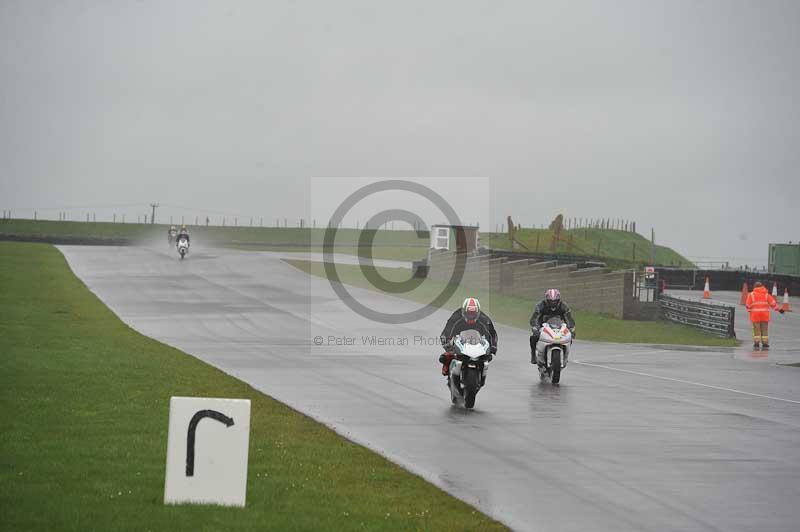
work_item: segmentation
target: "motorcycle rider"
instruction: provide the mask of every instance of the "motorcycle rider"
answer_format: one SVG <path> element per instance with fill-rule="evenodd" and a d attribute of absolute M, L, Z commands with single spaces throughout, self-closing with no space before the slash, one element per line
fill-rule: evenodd
<path fill-rule="evenodd" d="M 539 339 L 541 326 L 550 319 L 557 316 L 561 318 L 566 324 L 574 339 L 575 333 L 575 322 L 572 316 L 569 308 L 561 299 L 561 295 L 558 289 L 552 288 L 546 291 L 544 299 L 535 306 L 530 319 L 531 333 L 530 341 L 531 355 L 531 364 L 536 364 L 536 345 Z"/>
<path fill-rule="evenodd" d="M 188 244 L 189 240 L 189 235 L 187 229 L 185 225 L 182 225 L 180 230 L 176 238 L 176 242 L 180 241 L 181 238 L 185 238 Z"/>
<path fill-rule="evenodd" d="M 454 312 L 448 320 L 441 334 L 440 339 L 445 351 L 439 358 L 439 362 L 442 363 L 442 375 L 448 376 L 450 363 L 455 355 L 453 351 L 453 339 L 465 330 L 476 330 L 490 341 L 490 360 L 497 351 L 497 334 L 492 321 L 489 316 L 481 311 L 478 299 L 469 296 L 463 302 L 461 307 Z"/>
<path fill-rule="evenodd" d="M 171 225 L 169 229 L 168 230 L 168 239 L 171 243 L 173 239 L 177 234 L 177 229 L 175 225 Z"/>

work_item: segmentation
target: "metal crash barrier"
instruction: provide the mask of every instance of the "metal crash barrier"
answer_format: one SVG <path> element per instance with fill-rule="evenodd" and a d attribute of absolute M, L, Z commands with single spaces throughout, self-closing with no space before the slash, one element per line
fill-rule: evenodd
<path fill-rule="evenodd" d="M 736 338 L 734 327 L 735 308 L 733 307 L 687 300 L 661 295 L 659 299 L 661 317 L 666 320 L 687 325 L 713 333 L 723 337 Z"/>

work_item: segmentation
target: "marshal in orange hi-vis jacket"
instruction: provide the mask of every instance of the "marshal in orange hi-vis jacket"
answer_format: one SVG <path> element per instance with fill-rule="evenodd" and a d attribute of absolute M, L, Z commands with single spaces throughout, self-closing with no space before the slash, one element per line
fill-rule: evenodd
<path fill-rule="evenodd" d="M 783 314 L 783 310 L 779 309 L 775 299 L 760 282 L 756 282 L 753 291 L 748 294 L 745 305 L 749 313 L 753 328 L 753 340 L 755 348 L 768 348 L 768 326 L 770 318 L 770 308 L 771 308 Z"/>

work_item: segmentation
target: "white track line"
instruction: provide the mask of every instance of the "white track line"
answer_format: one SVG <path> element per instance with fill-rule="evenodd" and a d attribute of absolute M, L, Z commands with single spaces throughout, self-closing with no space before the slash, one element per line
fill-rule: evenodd
<path fill-rule="evenodd" d="M 800 404 L 800 401 L 753 393 L 734 389 L 678 379 L 629 370 L 615 368 L 603 365 L 584 362 L 574 361 L 573 363 L 587 366 L 594 367 L 631 374 L 675 382 L 709 388 L 724 391 L 768 399 L 796 404 Z"/>

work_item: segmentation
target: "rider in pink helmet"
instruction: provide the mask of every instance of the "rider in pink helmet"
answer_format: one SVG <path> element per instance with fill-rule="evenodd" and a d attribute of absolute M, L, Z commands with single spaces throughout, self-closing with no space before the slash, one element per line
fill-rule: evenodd
<path fill-rule="evenodd" d="M 543 300 L 535 306 L 530 320 L 531 332 L 530 342 L 531 352 L 531 363 L 535 365 L 535 351 L 542 325 L 552 317 L 559 316 L 566 324 L 572 333 L 573 339 L 575 334 L 575 322 L 571 314 L 569 307 L 562 301 L 560 291 L 554 287 L 546 291 Z"/>

